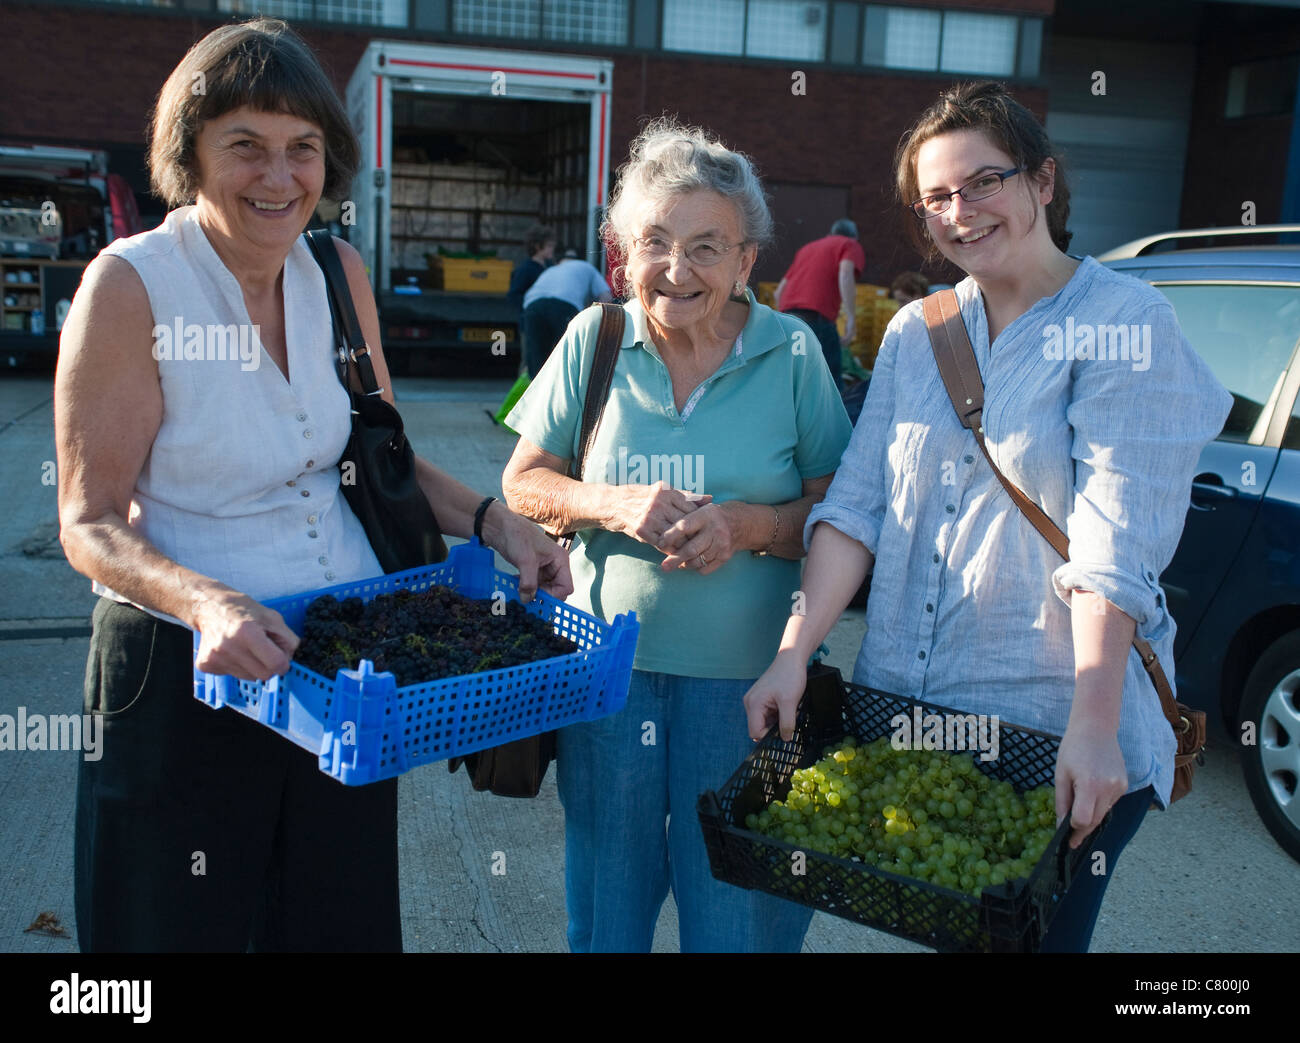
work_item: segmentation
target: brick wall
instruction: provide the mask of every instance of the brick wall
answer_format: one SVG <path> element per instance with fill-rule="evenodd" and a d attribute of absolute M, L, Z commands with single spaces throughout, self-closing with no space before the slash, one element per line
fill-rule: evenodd
<path fill-rule="evenodd" d="M 899 271 L 919 265 L 919 258 L 905 243 L 901 233 L 906 215 L 893 204 L 893 157 L 901 135 L 952 80 L 940 77 L 905 77 L 837 72 L 806 66 L 806 95 L 792 94 L 792 72 L 799 64 L 760 66 L 718 61 L 641 57 L 616 62 L 610 160 L 617 168 L 645 117 L 668 113 L 712 129 L 726 145 L 748 153 L 756 162 L 761 176 L 767 181 L 845 186 L 851 201 L 849 215 L 857 222 L 869 264 L 860 281 L 886 283 Z M 1041 118 L 1046 112 L 1046 91 L 1019 90 L 1018 98 Z M 802 243 L 781 243 L 773 253 L 786 258 Z M 760 257 L 758 275 L 777 279 L 782 272 L 766 270 Z"/>
<path fill-rule="evenodd" d="M 902 218 L 891 202 L 892 158 L 899 136 L 948 82 L 947 78 L 839 72 L 808 64 L 805 95 L 792 94 L 792 65 L 624 54 L 615 59 L 610 163 L 616 168 L 626 158 L 628 144 L 646 117 L 668 112 L 711 128 L 726 144 L 752 154 L 764 179 L 786 183 L 843 186 L 850 200 L 850 215 L 859 225 L 869 264 L 862 281 L 887 282 L 898 271 L 920 263 L 901 237 Z M 159 88 L 189 46 L 217 24 L 215 19 L 55 5 L 12 3 L 4 6 L 7 33 L 32 45 L 12 48 L 0 66 L 0 138 L 89 147 L 140 146 L 144 142 L 149 111 Z M 341 93 L 372 33 L 348 29 L 302 29 Z M 760 276 L 779 277 L 783 261 L 802 243 L 782 241 L 759 268 Z M 1045 92 L 1024 90 L 1020 97 L 1037 113 L 1045 112 Z M 1053 0 L 1021 0 L 1016 10 L 1051 12 Z M 960 6 L 1003 9 L 1009 6 L 987 0 L 962 0 Z"/>
<path fill-rule="evenodd" d="M 9 139 L 102 147 L 109 144 L 136 145 L 144 140 L 148 117 L 158 90 L 189 47 L 221 22 L 212 18 L 151 16 L 132 9 L 114 10 L 39 4 L 4 5 L 5 35 L 23 46 L 7 46 L 5 60 L 0 63 L 0 134 Z M 354 32 L 308 31 L 302 32 L 342 91 L 370 36 Z"/>

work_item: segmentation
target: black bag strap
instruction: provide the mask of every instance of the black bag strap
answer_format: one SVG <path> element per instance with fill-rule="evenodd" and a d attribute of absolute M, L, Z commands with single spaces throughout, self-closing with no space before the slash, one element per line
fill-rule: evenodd
<path fill-rule="evenodd" d="M 582 481 L 582 469 L 599 427 L 608 397 L 625 327 L 625 312 L 621 305 L 610 303 L 602 303 L 603 314 L 600 323 L 592 369 L 587 387 L 577 455 L 570 467 L 570 476 Z"/>
<path fill-rule="evenodd" d="M 325 276 L 332 320 L 338 341 L 338 357 L 341 381 L 348 387 L 346 371 L 349 358 L 356 368 L 365 395 L 379 395 L 384 390 L 378 386 L 370 353 L 355 310 L 346 274 L 331 233 L 323 228 L 305 232 L 307 243 Z"/>

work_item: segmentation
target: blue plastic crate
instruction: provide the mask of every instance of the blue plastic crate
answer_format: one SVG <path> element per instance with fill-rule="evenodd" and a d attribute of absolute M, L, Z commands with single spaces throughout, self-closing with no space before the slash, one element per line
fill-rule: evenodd
<path fill-rule="evenodd" d="M 619 711 L 626 703 L 639 624 L 631 611 L 607 623 L 539 591 L 525 610 L 551 623 L 556 632 L 576 642 L 578 652 L 508 668 L 398 687 L 391 672 L 374 673 L 371 662 L 363 659 L 357 670 L 342 670 L 331 680 L 294 662 L 287 673 L 266 682 L 251 682 L 195 670 L 195 697 L 215 708 L 229 707 L 257 721 L 319 757 L 320 769 L 346 785 L 360 785 L 393 777 L 422 764 L 463 755 L 581 721 L 593 720 Z M 439 584 L 476 600 L 492 599 L 498 590 L 510 601 L 518 598 L 518 577 L 496 570 L 492 552 L 473 541 L 453 548 L 443 563 L 268 601 L 266 605 L 280 612 L 289 628 L 301 633 L 308 605 L 320 595 L 366 600 L 403 589 L 418 592 Z"/>

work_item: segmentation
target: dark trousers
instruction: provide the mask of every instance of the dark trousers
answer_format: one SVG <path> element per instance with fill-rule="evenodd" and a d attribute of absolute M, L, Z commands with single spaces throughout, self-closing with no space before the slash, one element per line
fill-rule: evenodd
<path fill-rule="evenodd" d="M 1153 799 L 1153 788 L 1147 787 L 1121 797 L 1113 807 L 1111 821 L 1090 858 L 1083 863 L 1065 895 L 1040 948 L 1041 952 L 1086 952 L 1089 947 L 1104 895 L 1120 853 L 1136 833 Z M 1104 853 L 1104 873 L 1093 873 L 1092 866 L 1097 850 Z"/>
<path fill-rule="evenodd" d="M 133 607 L 102 599 L 95 610 L 85 684 L 84 711 L 104 714 L 102 759 L 80 762 L 76 807 L 75 904 L 81 951 L 401 951 L 398 887 L 396 780 L 348 788 L 319 771 L 316 757 L 231 709 L 213 710 L 193 697 L 192 634 L 188 629 L 161 621 Z"/>
<path fill-rule="evenodd" d="M 579 312 L 570 303 L 561 299 L 548 297 L 536 300 L 523 311 L 524 357 L 530 379 L 534 378 L 556 345 L 563 337 L 569 323 Z"/>
<path fill-rule="evenodd" d="M 804 321 L 811 329 L 820 342 L 824 356 L 837 389 L 843 393 L 841 342 L 836 324 L 815 311 L 803 309 L 791 309 L 788 313 Z"/>

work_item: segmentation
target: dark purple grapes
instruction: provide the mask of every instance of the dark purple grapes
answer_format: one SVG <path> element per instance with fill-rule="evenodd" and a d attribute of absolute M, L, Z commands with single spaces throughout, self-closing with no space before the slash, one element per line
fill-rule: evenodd
<path fill-rule="evenodd" d="M 576 643 L 553 632 L 551 625 L 526 611 L 518 601 L 506 600 L 502 613 L 500 600 L 471 600 L 441 585 L 416 593 L 405 590 L 378 596 L 368 603 L 354 597 L 339 601 L 331 595 L 321 596 L 309 604 L 295 660 L 309 669 L 332 679 L 339 669 L 355 668 L 361 659 L 371 659 L 377 672 L 392 672 L 399 686 L 514 666 L 578 651 Z"/>

